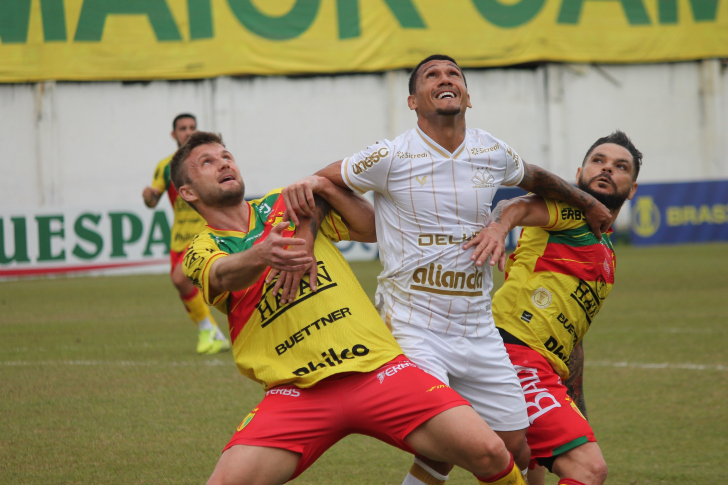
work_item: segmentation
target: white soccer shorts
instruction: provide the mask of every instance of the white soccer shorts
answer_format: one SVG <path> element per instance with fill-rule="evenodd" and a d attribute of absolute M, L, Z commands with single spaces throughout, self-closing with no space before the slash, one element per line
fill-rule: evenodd
<path fill-rule="evenodd" d="M 493 327 L 487 336 L 470 338 L 443 334 L 410 324 L 394 324 L 393 334 L 407 357 L 423 370 L 429 373 L 448 385 L 471 403 L 474 409 L 494 431 L 514 431 L 528 427 L 529 423 L 525 399 L 516 372 L 511 363 L 498 331 Z"/>

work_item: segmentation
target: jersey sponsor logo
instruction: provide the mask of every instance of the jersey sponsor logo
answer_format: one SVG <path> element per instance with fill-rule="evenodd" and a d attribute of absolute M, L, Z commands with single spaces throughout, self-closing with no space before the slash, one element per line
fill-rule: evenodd
<path fill-rule="evenodd" d="M 523 311 L 522 315 L 521 316 L 521 320 L 522 320 L 527 323 L 531 323 L 530 322 L 533 316 L 533 314 L 527 311 Z"/>
<path fill-rule="evenodd" d="M 266 217 L 271 211 L 272 209 L 270 205 L 265 202 L 262 202 L 258 207 L 257 209 L 259 213 L 262 217 Z"/>
<path fill-rule="evenodd" d="M 417 178 L 415 179 L 419 182 L 420 186 L 424 186 L 424 185 L 427 181 L 427 177 L 426 175 L 422 177 L 422 179 L 421 180 L 419 176 L 415 177 Z"/>
<path fill-rule="evenodd" d="M 241 431 L 251 422 L 259 408 L 257 407 L 256 407 L 246 416 L 238 427 L 237 430 L 238 432 Z"/>
<path fill-rule="evenodd" d="M 383 158 L 390 154 L 388 148 L 382 148 L 373 153 L 369 156 L 360 161 L 353 165 L 352 172 L 356 175 L 366 171 Z"/>
<path fill-rule="evenodd" d="M 566 364 L 569 364 L 569 356 L 563 353 L 564 348 L 553 336 L 549 336 L 549 337 L 545 343 L 544 341 L 544 345 L 547 350 L 555 355 Z"/>
<path fill-rule="evenodd" d="M 500 149 L 500 147 L 498 143 L 494 145 L 486 148 L 482 147 L 478 147 L 470 149 L 470 153 L 474 156 L 477 155 L 496 151 Z"/>
<path fill-rule="evenodd" d="M 395 375 L 401 370 L 408 367 L 416 367 L 414 363 L 407 361 L 397 364 L 391 366 L 385 370 L 378 373 L 377 377 L 379 380 L 380 384 L 382 384 L 386 377 L 390 377 Z"/>
<path fill-rule="evenodd" d="M 367 347 L 361 344 L 355 344 L 351 349 L 345 348 L 337 354 L 332 347 L 321 353 L 323 360 L 315 363 L 311 361 L 305 366 L 292 371 L 294 375 L 301 377 L 328 367 L 335 367 L 344 363 L 344 360 L 350 360 L 358 357 L 362 357 L 368 355 L 370 351 Z"/>
<path fill-rule="evenodd" d="M 426 153 L 412 154 L 414 153 L 398 151 L 396 154 L 400 159 L 406 159 L 423 158 L 427 158 L 428 154 Z"/>
<path fill-rule="evenodd" d="M 344 318 L 348 315 L 351 316 L 351 312 L 349 308 L 342 308 L 332 312 L 325 316 L 318 319 L 312 323 L 302 328 L 287 339 L 282 343 L 276 346 L 275 349 L 278 355 L 282 355 L 288 350 L 293 348 L 298 343 L 304 340 L 304 338 L 312 335 L 311 331 L 313 326 L 318 331 L 325 327 L 329 324 Z"/>
<path fill-rule="evenodd" d="M 553 409 L 562 407 L 561 405 L 553 395 L 545 388 L 539 388 L 540 380 L 537 369 L 514 365 L 526 399 L 527 410 L 530 424 L 533 424 L 535 420 Z"/>
<path fill-rule="evenodd" d="M 583 311 L 590 325 L 592 320 L 598 312 L 601 306 L 602 300 L 609 294 L 609 288 L 604 277 L 600 275 L 594 283 L 594 287 L 582 279 L 580 279 L 576 289 L 570 294 L 571 298 L 575 300 Z"/>
<path fill-rule="evenodd" d="M 506 150 L 507 154 L 510 155 L 514 162 L 516 169 L 519 169 L 520 158 L 518 154 L 509 147 Z"/>
<path fill-rule="evenodd" d="M 431 392 L 435 390 L 448 388 L 450 387 L 444 384 L 440 384 L 432 387 L 426 391 L 424 392 Z"/>
<path fill-rule="evenodd" d="M 533 293 L 531 298 L 534 305 L 541 309 L 545 309 L 551 304 L 552 300 L 552 293 L 543 287 L 538 287 Z"/>
<path fill-rule="evenodd" d="M 586 220 L 583 212 L 577 209 L 569 208 L 563 208 L 561 211 L 561 218 L 564 220 L 569 220 L 569 219 L 578 221 L 581 220 Z"/>
<path fill-rule="evenodd" d="M 296 388 L 275 388 L 266 392 L 264 396 L 273 395 L 280 395 L 294 397 L 299 397 L 302 393 Z"/>
<path fill-rule="evenodd" d="M 317 261 L 317 292 L 312 292 L 309 283 L 301 278 L 295 300 L 290 303 L 281 303 L 281 292 L 274 296 L 272 292 L 277 278 L 272 281 L 267 287 L 256 307 L 260 315 L 261 321 L 261 328 L 266 327 L 288 310 L 311 297 L 318 295 L 322 292 L 337 286 L 328 272 L 323 261 Z"/>
<path fill-rule="evenodd" d="M 477 189 L 480 188 L 486 188 L 495 187 L 494 181 L 495 179 L 488 169 L 484 167 L 477 167 L 475 175 L 470 179 L 474 183 L 473 188 Z"/>
<path fill-rule="evenodd" d="M 562 324 L 563 328 L 569 332 L 572 336 L 573 342 L 575 346 L 578 341 L 578 337 L 574 325 L 570 323 L 567 317 L 562 313 L 560 313 L 557 318 L 558 322 Z"/>
<path fill-rule="evenodd" d="M 473 272 L 469 273 L 460 271 L 460 272 L 449 270 L 443 271 L 443 266 L 439 263 L 436 268 L 433 262 L 426 266 L 415 269 L 409 289 L 442 295 L 457 296 L 482 296 L 483 272 L 476 265 Z"/>

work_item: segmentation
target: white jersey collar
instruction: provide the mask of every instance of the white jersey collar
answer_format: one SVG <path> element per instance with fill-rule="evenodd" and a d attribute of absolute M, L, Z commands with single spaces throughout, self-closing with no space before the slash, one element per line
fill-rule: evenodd
<path fill-rule="evenodd" d="M 462 144 L 452 153 L 450 152 L 433 140 L 420 129 L 419 126 L 416 126 L 416 131 L 421 138 L 424 143 L 437 153 L 444 158 L 453 159 L 457 158 L 461 154 L 465 148 L 466 140 L 467 136 L 467 132 Z"/>

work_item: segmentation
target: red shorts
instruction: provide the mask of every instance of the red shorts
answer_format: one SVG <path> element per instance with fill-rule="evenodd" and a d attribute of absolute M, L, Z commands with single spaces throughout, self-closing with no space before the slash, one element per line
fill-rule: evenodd
<path fill-rule="evenodd" d="M 187 247 L 181 252 L 177 252 L 170 250 L 170 254 L 169 252 L 171 265 L 170 273 L 174 271 L 175 267 L 183 262 L 184 256 L 186 252 L 187 248 Z"/>
<path fill-rule="evenodd" d="M 470 404 L 442 382 L 418 368 L 405 356 L 401 355 L 372 372 L 347 374 L 342 377 L 333 376 L 305 389 L 291 385 L 279 386 L 269 390 L 262 401 L 242 422 L 224 450 L 236 445 L 264 446 L 289 450 L 302 455 L 292 479 L 297 477 L 319 458 L 327 449 L 346 436 L 353 433 L 371 436 L 410 453 L 415 453 L 403 439 L 418 426 L 434 416 L 448 409 Z"/>
<path fill-rule="evenodd" d="M 583 416 L 576 405 L 567 395 L 567 389 L 556 372 L 541 354 L 524 345 L 504 344 L 517 373 L 525 396 L 530 425 L 527 432 L 527 440 L 531 450 L 532 458 L 549 467 L 553 460 L 548 460 L 585 443 L 597 441 L 588 422 Z"/>

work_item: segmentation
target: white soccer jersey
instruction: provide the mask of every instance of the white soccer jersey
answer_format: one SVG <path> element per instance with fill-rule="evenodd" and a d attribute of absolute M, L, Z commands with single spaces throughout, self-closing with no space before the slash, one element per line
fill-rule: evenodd
<path fill-rule="evenodd" d="M 393 140 L 383 140 L 342 162 L 342 176 L 351 189 L 360 193 L 374 191 L 374 204 L 376 212 L 376 228 L 381 260 L 384 268 L 378 279 L 376 305 L 388 325 L 412 324 L 440 332 L 470 337 L 486 335 L 495 330 L 491 309 L 492 272 L 488 263 L 479 268 L 470 259 L 473 249 L 463 250 L 462 245 L 489 223 L 492 198 L 500 185 L 511 186 L 519 184 L 524 174 L 523 162 L 511 148 L 485 131 L 468 128 L 463 144 L 451 154 L 416 127 Z"/>

